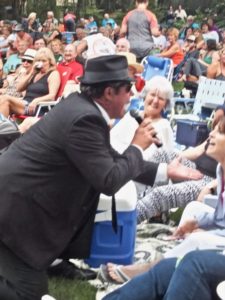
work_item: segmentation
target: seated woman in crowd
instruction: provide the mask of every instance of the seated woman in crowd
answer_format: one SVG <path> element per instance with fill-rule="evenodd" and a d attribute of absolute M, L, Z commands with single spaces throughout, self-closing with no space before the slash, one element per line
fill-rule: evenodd
<path fill-rule="evenodd" d="M 146 116 L 152 119 L 152 124 L 157 132 L 157 136 L 162 144 L 163 149 L 173 150 L 173 134 L 172 129 L 168 120 L 162 117 L 162 113 L 166 108 L 170 108 L 172 105 L 173 88 L 171 84 L 165 77 L 159 76 L 153 76 L 146 84 L 142 93 L 144 99 L 144 111 L 142 112 L 143 118 Z M 138 127 L 138 123 L 135 119 L 131 117 L 129 111 L 111 131 L 111 142 L 114 148 L 122 153 L 127 146 L 132 140 L 135 131 Z M 144 155 L 145 159 L 151 159 L 152 154 L 157 150 L 157 146 L 153 144 L 149 148 L 144 151 Z M 129 63 L 129 67 L 131 66 Z"/>
<path fill-rule="evenodd" d="M 60 39 L 55 38 L 57 39 L 53 39 L 49 44 L 50 48 L 51 49 L 53 53 L 57 64 L 62 62 L 63 60 L 63 44 Z"/>
<path fill-rule="evenodd" d="M 202 250 L 211 249 L 219 251 L 225 249 L 225 240 L 224 236 L 225 226 L 225 217 L 224 202 L 225 198 L 224 185 L 224 175 L 225 167 L 224 158 L 225 136 L 225 117 L 223 117 L 216 126 L 214 130 L 210 134 L 206 149 L 206 154 L 216 160 L 219 164 L 217 168 L 217 197 L 216 208 L 211 207 L 201 202 L 194 201 L 188 205 L 183 214 L 179 225 L 172 238 L 183 239 L 178 245 L 164 254 L 164 258 L 169 258 L 176 257 L 181 258 L 188 253 L 195 250 Z M 152 267 L 152 263 L 147 264 L 133 265 L 120 267 L 120 270 L 127 276 L 131 278 L 148 270 Z M 116 266 L 112 264 L 108 264 L 108 274 L 114 279 L 118 280 L 118 275 L 115 271 Z M 103 299 L 113 299 L 114 295 L 122 295 L 125 286 L 120 290 L 116 291 L 109 295 Z M 140 299 L 165 299 L 163 294 L 160 298 L 155 298 L 154 296 L 149 294 L 146 298 L 144 297 Z M 141 288 L 147 289 L 140 284 L 139 285 L 139 294 L 141 294 Z M 136 299 L 131 297 L 129 298 L 123 297 L 114 299 Z M 153 262 L 154 265 L 157 262 Z"/>
<path fill-rule="evenodd" d="M 34 115 L 38 103 L 45 101 L 55 100 L 60 84 L 60 77 L 58 72 L 56 69 L 56 64 L 54 56 L 51 50 L 47 48 L 42 48 L 37 51 L 31 71 L 18 83 L 17 90 L 20 91 L 26 91 L 25 96 L 22 98 L 13 97 L 13 96 L 4 95 L 0 97 L 0 111 L 3 115 L 8 116 L 14 113 L 17 114 Z"/>
<path fill-rule="evenodd" d="M 197 147 L 188 149 L 182 152 L 164 150 L 160 149 L 153 154 L 150 160 L 157 163 L 169 163 L 176 158 L 179 158 L 183 165 L 199 170 L 204 176 L 198 180 L 188 180 L 180 182 L 170 182 L 166 185 L 159 186 L 155 185 L 153 187 L 147 186 L 143 197 L 139 197 L 137 204 L 137 219 L 138 223 L 160 216 L 164 213 L 168 212 L 171 208 L 184 207 L 190 202 L 196 200 L 202 189 L 216 177 L 216 170 L 217 162 L 213 159 L 205 155 L 205 151 L 206 141 Z M 211 192 L 208 189 L 207 192 Z"/>
<path fill-rule="evenodd" d="M 221 80 L 225 81 L 225 47 L 223 47 L 219 52 L 219 61 L 211 64 L 208 68 L 207 71 L 207 77 L 210 78 L 214 79 Z"/>
<path fill-rule="evenodd" d="M 5 78 L 3 86 L 0 90 L 0 94 L 3 95 L 8 95 L 16 97 L 23 97 L 23 92 L 18 92 L 17 89 L 17 85 L 20 80 L 31 71 L 33 63 L 34 58 L 36 54 L 36 50 L 32 49 L 27 49 L 22 57 L 22 64 L 18 66 L 14 73 L 11 73 Z"/>
<path fill-rule="evenodd" d="M 192 58 L 188 59 L 188 60 L 185 65 L 184 69 L 184 73 L 181 79 L 179 80 L 184 81 L 196 81 L 200 78 L 199 77 L 203 75 L 206 76 L 208 67 L 211 64 L 219 61 L 219 54 L 218 54 L 216 41 L 214 39 L 210 39 L 206 41 L 206 48 L 201 50 L 199 54 L 199 58 L 198 59 Z"/>
<path fill-rule="evenodd" d="M 178 40 L 179 33 L 178 29 L 174 28 L 169 28 L 167 32 L 167 37 L 169 44 L 170 45 L 161 52 L 162 53 L 157 54 L 157 56 L 162 57 L 166 57 L 172 59 L 173 63 L 174 68 L 175 67 L 180 63 L 182 62 L 184 58 L 184 54 L 177 40 Z"/>
<path fill-rule="evenodd" d="M 53 39 L 57 39 L 61 40 L 62 36 L 62 35 L 59 31 L 57 27 L 52 23 L 44 23 L 43 26 L 42 33 L 43 31 L 43 36 L 45 40 L 47 43 L 47 44 L 51 42 Z"/>

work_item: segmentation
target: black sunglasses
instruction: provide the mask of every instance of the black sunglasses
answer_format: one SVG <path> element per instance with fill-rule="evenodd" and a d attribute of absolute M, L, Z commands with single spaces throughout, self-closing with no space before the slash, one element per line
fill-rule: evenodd
<path fill-rule="evenodd" d="M 125 89 L 127 93 L 130 92 L 133 84 L 132 83 L 128 83 L 122 86 L 125 86 Z"/>
<path fill-rule="evenodd" d="M 115 89 L 118 90 L 123 87 L 125 87 L 125 89 L 126 93 L 130 92 L 133 85 L 133 84 L 132 82 L 128 83 L 130 82 L 118 82 L 116 83 L 110 85 L 110 86 Z"/>
<path fill-rule="evenodd" d="M 31 60 L 26 59 L 22 59 L 23 64 L 24 62 L 33 63 L 33 61 Z"/>
<path fill-rule="evenodd" d="M 194 43 L 195 41 L 188 39 L 187 38 L 187 42 Z"/>

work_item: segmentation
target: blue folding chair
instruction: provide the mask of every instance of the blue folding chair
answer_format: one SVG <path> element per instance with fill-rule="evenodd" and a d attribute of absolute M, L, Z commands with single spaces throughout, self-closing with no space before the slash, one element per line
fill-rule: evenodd
<path fill-rule="evenodd" d="M 169 58 L 165 58 L 149 55 L 150 56 L 146 56 L 141 62 L 144 68 L 144 70 L 142 74 L 142 77 L 147 81 L 151 79 L 153 77 L 157 75 L 163 76 L 167 78 L 170 81 L 172 81 L 173 71 L 173 63 L 171 59 Z"/>

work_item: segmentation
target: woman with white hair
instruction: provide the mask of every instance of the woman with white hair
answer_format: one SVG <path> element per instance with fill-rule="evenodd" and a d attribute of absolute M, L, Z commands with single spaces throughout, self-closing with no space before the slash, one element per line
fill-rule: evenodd
<path fill-rule="evenodd" d="M 165 77 L 160 76 L 156 76 L 147 82 L 141 95 L 144 99 L 144 111 L 140 111 L 141 118 L 148 117 L 152 119 L 152 124 L 155 128 L 158 138 L 162 144 L 162 148 L 168 150 L 173 150 L 173 134 L 172 129 L 168 120 L 162 117 L 162 114 L 164 110 L 172 106 L 173 88 L 171 84 Z M 111 143 L 117 150 L 122 152 L 132 140 L 135 131 L 138 127 L 138 124 L 135 119 L 131 117 L 130 113 L 128 112 L 111 131 Z M 144 153 L 146 159 L 150 159 L 153 152 L 157 149 L 156 145 L 152 144 Z"/>
<path fill-rule="evenodd" d="M 172 151 L 174 148 L 173 137 L 173 133 L 172 129 L 168 120 L 162 117 L 162 114 L 165 109 L 171 108 L 172 104 L 173 90 L 172 84 L 164 77 L 160 76 L 155 76 L 147 82 L 142 93 L 142 96 L 144 100 L 144 111 L 139 112 L 141 118 L 147 117 L 151 118 L 153 125 L 157 133 L 157 137 L 162 147 L 160 147 L 166 151 Z M 111 143 L 114 148 L 121 153 L 122 153 L 131 142 L 135 132 L 139 125 L 135 119 L 131 117 L 129 110 L 126 115 L 113 127 L 110 134 L 111 136 Z M 153 143 L 150 147 L 145 150 L 143 154 L 145 160 L 151 160 L 154 153 L 157 152 L 158 146 Z M 146 189 L 144 185 L 137 183 L 136 185 L 138 192 L 138 194 L 142 195 Z"/>
<path fill-rule="evenodd" d="M 37 15 L 36 12 L 31 12 L 27 18 L 28 19 L 24 19 L 23 23 L 22 21 L 22 25 L 23 27 L 25 32 L 29 33 L 32 37 L 33 39 L 34 37 L 35 32 L 38 32 L 40 28 L 40 25 L 37 19 Z"/>

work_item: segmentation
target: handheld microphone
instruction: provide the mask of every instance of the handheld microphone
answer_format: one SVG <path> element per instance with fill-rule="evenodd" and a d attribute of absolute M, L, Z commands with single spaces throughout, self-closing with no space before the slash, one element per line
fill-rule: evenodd
<path fill-rule="evenodd" d="M 135 119 L 139 125 L 142 123 L 143 119 L 139 112 L 140 111 L 136 109 L 132 109 L 131 111 L 130 109 L 130 114 L 134 119 L 135 117 Z M 160 142 L 156 144 L 155 142 L 155 144 L 158 148 L 162 147 L 163 144 Z M 153 138 L 157 138 L 157 137 L 156 133 L 154 136 L 153 134 Z"/>

